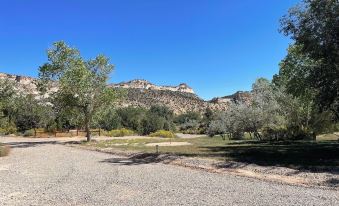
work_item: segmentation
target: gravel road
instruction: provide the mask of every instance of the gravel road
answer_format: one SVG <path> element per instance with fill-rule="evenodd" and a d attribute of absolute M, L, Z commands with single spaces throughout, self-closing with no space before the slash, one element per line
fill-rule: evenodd
<path fill-rule="evenodd" d="M 158 163 L 141 163 L 128 161 L 122 157 L 91 151 L 83 150 L 46 142 L 21 144 L 17 142 L 12 144 L 13 149 L 9 156 L 0 158 L 0 205 L 128 205 L 265 205 L 339 205 L 339 196 L 338 191 L 285 185 L 225 174 L 217 174 Z"/>

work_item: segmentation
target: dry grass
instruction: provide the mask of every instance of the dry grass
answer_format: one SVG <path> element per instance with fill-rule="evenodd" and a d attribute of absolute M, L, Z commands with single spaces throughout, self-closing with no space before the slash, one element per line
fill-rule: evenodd
<path fill-rule="evenodd" d="M 333 167 L 338 169 L 339 165 L 339 142 L 327 136 L 326 140 L 310 141 L 280 141 L 276 142 L 249 140 L 223 140 L 221 137 L 217 136 L 212 138 L 208 137 L 191 138 L 189 139 L 176 138 L 175 142 L 187 142 L 191 145 L 173 146 L 159 146 L 159 153 L 175 154 L 181 156 L 196 157 L 211 158 L 219 160 L 231 160 L 250 164 L 254 163 L 259 165 L 268 166 L 283 166 L 296 169 L 301 168 L 317 169 L 324 167 Z M 146 146 L 149 144 L 168 142 L 168 139 L 163 138 L 141 139 L 126 140 L 120 139 L 113 139 L 109 141 L 102 141 L 90 143 L 84 143 L 84 145 L 101 148 L 116 148 L 123 151 L 129 150 L 138 152 L 153 153 L 157 150 L 155 147 Z"/>
<path fill-rule="evenodd" d="M 8 155 L 10 151 L 10 147 L 6 145 L 0 145 L 0 157 L 7 156 Z"/>
<path fill-rule="evenodd" d="M 329 134 L 325 134 L 317 136 L 317 141 L 335 141 L 335 140 L 339 141 L 339 132 L 337 132 L 335 133 Z"/>

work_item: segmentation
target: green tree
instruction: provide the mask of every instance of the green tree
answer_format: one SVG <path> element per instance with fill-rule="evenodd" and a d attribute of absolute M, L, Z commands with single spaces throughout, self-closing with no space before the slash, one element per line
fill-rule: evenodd
<path fill-rule="evenodd" d="M 141 127 L 139 130 L 139 132 L 143 135 L 147 135 L 156 131 L 164 129 L 164 126 L 166 122 L 166 119 L 156 114 L 151 112 L 147 112 L 146 116 L 142 119 L 141 123 Z"/>
<path fill-rule="evenodd" d="M 150 113 L 154 114 L 163 118 L 167 120 L 168 121 L 173 121 L 174 116 L 173 111 L 168 108 L 168 107 L 160 105 L 153 105 L 149 110 Z"/>
<path fill-rule="evenodd" d="M 121 118 L 113 108 L 108 108 L 110 109 L 104 108 L 96 114 L 94 118 L 94 125 L 107 131 L 110 131 L 114 129 L 118 129 L 121 128 L 122 124 L 121 122 L 122 122 Z"/>
<path fill-rule="evenodd" d="M 189 111 L 185 113 L 179 115 L 174 119 L 175 123 L 182 124 L 184 124 L 193 120 L 194 121 L 200 121 L 201 119 L 201 115 L 197 112 Z"/>
<path fill-rule="evenodd" d="M 8 123 L 12 121 L 17 108 L 15 99 L 19 94 L 19 92 L 16 92 L 15 89 L 15 84 L 13 81 L 6 79 L 0 79 L 0 118 L 7 118 Z"/>
<path fill-rule="evenodd" d="M 162 128 L 161 129 L 168 131 L 173 131 L 175 130 L 174 119 L 174 114 L 172 110 L 166 106 L 160 105 L 153 105 L 149 110 L 148 114 L 149 113 L 153 114 L 159 117 L 164 119 L 164 123 Z"/>
<path fill-rule="evenodd" d="M 146 110 L 142 108 L 128 107 L 124 107 L 126 108 L 118 108 L 116 111 L 117 114 L 121 120 L 121 123 L 122 127 L 130 129 L 138 132 L 141 127 L 141 122 L 144 117 L 146 114 Z"/>
<path fill-rule="evenodd" d="M 312 89 L 311 94 L 314 95 L 314 101 L 318 107 L 319 112 L 330 109 L 334 113 L 337 119 L 339 119 L 339 57 L 338 44 L 339 34 L 338 30 L 339 26 L 339 4 L 338 0 L 303 0 L 303 2 L 297 6 L 290 9 L 288 14 L 281 19 L 281 30 L 286 36 L 290 36 L 294 41 L 294 45 L 290 48 L 287 57 L 282 61 L 280 74 L 286 75 L 282 79 L 287 76 L 288 83 L 298 86 L 292 90 L 292 94 L 298 94 L 299 91 L 308 93 L 307 88 Z"/>
<path fill-rule="evenodd" d="M 48 63 L 47 63 L 40 67 L 39 72 L 40 82 L 42 82 L 45 88 L 54 81 L 58 81 L 59 85 L 59 90 L 52 95 L 54 101 L 58 101 L 59 105 L 65 108 L 77 108 L 84 116 L 83 122 L 86 132 L 87 141 L 91 140 L 90 126 L 94 115 L 101 107 L 111 105 L 117 97 L 116 93 L 114 90 L 107 87 L 107 80 L 114 67 L 113 65 L 109 63 L 109 59 L 102 55 L 98 55 L 96 58 L 86 61 L 80 56 L 79 50 L 70 47 L 61 41 L 53 44 L 53 48 L 48 50 Z"/>
<path fill-rule="evenodd" d="M 34 129 L 42 127 L 46 128 L 48 125 L 54 121 L 54 113 L 51 106 L 45 103 L 38 99 L 36 99 L 34 95 L 29 94 L 27 95 L 23 95 L 16 99 L 18 108 L 15 115 L 15 123 L 19 131 L 23 131 L 31 129 Z"/>

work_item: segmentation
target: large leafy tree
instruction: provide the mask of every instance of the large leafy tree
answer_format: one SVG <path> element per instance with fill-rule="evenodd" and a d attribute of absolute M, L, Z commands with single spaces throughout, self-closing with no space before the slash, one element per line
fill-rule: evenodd
<path fill-rule="evenodd" d="M 295 41 L 289 50 L 288 54 L 281 64 L 280 75 L 286 76 L 283 79 L 287 80 L 287 85 L 293 85 L 297 87 L 289 91 L 296 95 L 300 95 L 300 91 L 305 92 L 309 95 L 314 95 L 314 99 L 315 103 L 318 107 L 319 111 L 331 110 L 339 120 L 339 69 L 338 65 L 339 61 L 339 52 L 338 48 L 339 30 L 339 4 L 338 0 L 303 0 L 303 2 L 297 6 L 290 9 L 288 14 L 281 19 L 281 31 L 287 36 L 289 36 Z M 306 88 L 310 88 L 311 91 L 306 91 Z"/>
<path fill-rule="evenodd" d="M 96 58 L 86 61 L 81 56 L 79 50 L 70 47 L 61 41 L 54 43 L 52 48 L 48 50 L 48 62 L 39 68 L 40 83 L 45 86 L 56 80 L 59 85 L 58 91 L 51 95 L 53 101 L 63 108 L 76 108 L 83 116 L 82 124 L 85 128 L 86 132 L 87 141 L 91 140 L 90 126 L 94 115 L 100 108 L 112 105 L 116 98 L 116 94 L 114 90 L 107 87 L 107 80 L 114 67 L 105 56 L 99 54 Z"/>
<path fill-rule="evenodd" d="M 293 117 L 294 120 L 299 119 L 300 123 L 300 114 L 303 114 L 303 125 L 307 127 L 311 117 L 311 113 L 317 112 L 318 110 L 315 103 L 316 93 L 317 95 L 318 91 L 312 84 L 311 75 L 311 71 L 318 67 L 318 62 L 312 59 L 306 55 L 301 52 L 302 48 L 297 45 L 293 45 L 289 47 L 287 56 L 281 61 L 279 74 L 274 76 L 273 83 L 281 90 L 287 93 L 284 98 L 280 98 L 280 102 L 285 102 L 281 105 L 285 107 L 285 111 L 295 111 L 291 113 L 299 114 L 298 116 Z M 296 113 L 297 109 L 300 111 Z M 286 95 L 290 94 L 293 96 Z"/>
<path fill-rule="evenodd" d="M 264 129 L 277 129 L 285 124 L 284 114 L 278 101 L 278 97 L 280 96 L 280 91 L 276 90 L 271 83 L 271 82 L 263 78 L 259 78 L 252 86 L 251 99 L 251 103 L 237 102 L 231 102 L 227 111 L 220 113 L 215 120 L 211 122 L 209 130 L 210 134 L 220 134 L 224 133 L 228 134 L 230 138 L 238 138 L 242 137 L 244 132 L 248 132 L 254 135 L 255 139 L 261 140 L 262 136 L 260 132 Z"/>

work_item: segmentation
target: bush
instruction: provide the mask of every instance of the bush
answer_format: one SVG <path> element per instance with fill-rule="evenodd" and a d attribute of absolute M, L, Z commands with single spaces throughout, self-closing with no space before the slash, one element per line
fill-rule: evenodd
<path fill-rule="evenodd" d="M 107 135 L 113 137 L 121 137 L 134 135 L 136 133 L 132 130 L 128 130 L 130 129 L 121 128 L 123 129 L 110 130 L 112 131 L 107 132 Z"/>
<path fill-rule="evenodd" d="M 169 138 L 175 138 L 176 136 L 173 132 L 164 130 L 161 130 L 157 131 L 153 133 L 152 133 L 148 136 L 152 137 L 156 137 Z"/>
<path fill-rule="evenodd" d="M 7 135 L 11 134 L 15 134 L 17 131 L 17 127 L 16 129 L 15 125 L 9 124 L 2 128 L 0 128 L 0 134 Z"/>
<path fill-rule="evenodd" d="M 118 129 L 122 127 L 122 122 L 121 118 L 114 109 L 110 109 L 106 111 L 101 111 L 97 113 L 96 117 L 94 119 L 94 127 L 100 128 L 105 130 L 108 131 L 114 130 Z"/>
<path fill-rule="evenodd" d="M 188 113 L 181 114 L 177 116 L 174 120 L 174 122 L 180 124 L 184 124 L 191 121 L 199 122 L 201 119 L 201 115 L 199 113 L 195 112 L 186 112 Z"/>
<path fill-rule="evenodd" d="M 125 128 L 128 128 L 135 131 L 139 131 L 139 130 L 141 126 L 141 122 L 145 115 L 146 111 L 146 110 L 142 108 L 127 107 L 125 108 L 120 108 L 116 110 L 117 115 L 118 115 L 121 126 Z"/>
<path fill-rule="evenodd" d="M 186 122 L 181 124 L 179 127 L 180 131 L 184 133 L 193 134 L 198 134 L 199 132 L 200 123 L 196 120 L 190 120 Z"/>
<path fill-rule="evenodd" d="M 44 128 L 44 132 L 51 133 L 53 133 L 57 131 L 57 125 L 54 121 L 54 123 L 52 123 L 49 125 L 48 125 Z"/>
<path fill-rule="evenodd" d="M 34 136 L 35 133 L 33 129 L 29 129 L 31 130 L 26 130 L 23 134 L 24 137 Z"/>
<path fill-rule="evenodd" d="M 143 135 L 147 135 L 151 133 L 156 132 L 156 131 L 164 129 L 164 125 L 166 121 L 164 118 L 154 114 L 150 113 L 148 114 L 147 114 L 145 118 L 141 120 L 141 126 L 139 129 L 139 133 Z"/>
<path fill-rule="evenodd" d="M 262 135 L 264 139 L 269 140 L 314 140 L 315 138 L 314 134 L 305 130 L 300 129 L 299 127 L 279 128 L 271 129 L 273 128 L 267 128 L 267 127 L 262 130 Z"/>
<path fill-rule="evenodd" d="M 174 117 L 174 115 L 173 111 L 168 108 L 168 107 L 160 105 L 155 105 L 151 106 L 151 107 L 148 112 L 152 114 L 156 115 L 163 118 L 167 121 L 172 121 Z"/>
<path fill-rule="evenodd" d="M 10 147 L 5 145 L 1 145 L 0 143 L 0 157 L 7 156 L 8 155 L 10 151 Z"/>

